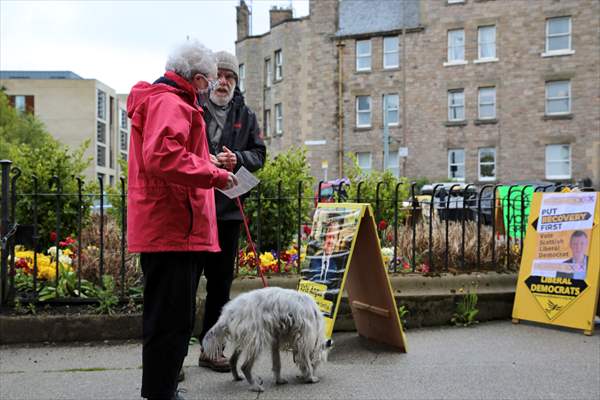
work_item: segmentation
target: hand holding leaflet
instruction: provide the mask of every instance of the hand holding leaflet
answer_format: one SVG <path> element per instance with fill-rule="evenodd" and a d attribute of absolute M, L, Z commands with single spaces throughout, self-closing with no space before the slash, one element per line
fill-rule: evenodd
<path fill-rule="evenodd" d="M 229 189 L 225 190 L 217 189 L 231 199 L 236 198 L 246 193 L 256 186 L 260 181 L 251 173 L 244 167 L 242 166 L 235 175 L 239 184 Z"/>

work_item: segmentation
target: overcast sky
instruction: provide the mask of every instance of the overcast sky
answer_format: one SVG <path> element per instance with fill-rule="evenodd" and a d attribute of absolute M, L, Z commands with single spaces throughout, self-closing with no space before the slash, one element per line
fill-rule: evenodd
<path fill-rule="evenodd" d="M 0 0 L 0 70 L 69 70 L 87 79 L 97 79 L 121 93 L 127 93 L 133 84 L 140 80 L 152 81 L 163 73 L 166 58 L 173 45 L 189 36 L 197 38 L 211 49 L 235 52 L 235 42 L 237 33 L 235 8 L 240 0 L 182 0 L 178 1 L 144 0 L 79 0 L 63 1 L 41 0 Z M 295 18 L 309 14 L 308 0 L 254 0 L 245 2 L 252 7 L 252 34 L 261 34 L 269 29 L 269 9 L 273 6 L 293 6 Z"/>

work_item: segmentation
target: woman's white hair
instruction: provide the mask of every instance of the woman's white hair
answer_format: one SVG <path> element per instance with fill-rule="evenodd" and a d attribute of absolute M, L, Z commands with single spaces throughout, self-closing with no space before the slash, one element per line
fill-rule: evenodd
<path fill-rule="evenodd" d="M 173 71 L 187 80 L 191 81 L 196 73 L 200 73 L 208 77 L 215 78 L 217 74 L 216 60 L 212 51 L 206 47 L 196 39 L 189 39 L 176 47 L 170 54 L 165 67 L 167 71 Z"/>

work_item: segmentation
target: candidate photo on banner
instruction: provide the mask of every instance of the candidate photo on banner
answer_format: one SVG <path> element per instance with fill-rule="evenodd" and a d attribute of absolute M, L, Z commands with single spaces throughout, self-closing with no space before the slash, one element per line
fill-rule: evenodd
<path fill-rule="evenodd" d="M 589 231 L 587 232 L 580 230 L 575 230 L 571 235 L 569 242 L 569 246 L 571 250 L 571 257 L 563 262 L 571 267 L 571 272 L 566 273 L 564 277 L 568 277 L 570 278 L 584 280 L 586 277 L 588 261 L 589 237 Z"/>
<path fill-rule="evenodd" d="M 537 225 L 538 236 L 536 257 L 533 262 L 531 275 L 555 278 L 568 278 L 578 280 L 585 280 L 587 273 L 591 234 L 594 217 L 594 210 L 596 199 L 596 193 L 571 193 L 567 195 L 547 195 L 543 198 Z"/>
<path fill-rule="evenodd" d="M 328 286 L 323 296 L 326 300 L 334 302 L 339 293 L 349 253 L 349 248 L 346 248 L 346 243 L 341 235 L 344 224 L 344 217 L 339 213 L 321 212 L 314 225 L 307 249 L 307 254 L 303 262 L 301 271 L 302 279 L 322 284 Z"/>

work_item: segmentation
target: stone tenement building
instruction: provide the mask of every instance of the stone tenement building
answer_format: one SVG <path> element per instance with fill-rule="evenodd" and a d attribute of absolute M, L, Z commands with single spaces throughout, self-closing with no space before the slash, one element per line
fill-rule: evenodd
<path fill-rule="evenodd" d="M 366 170 L 389 168 L 403 176 L 482 183 L 539 180 L 570 182 L 589 178 L 596 187 L 600 187 L 600 5 L 597 0 L 384 0 L 310 0 L 310 15 L 294 19 L 291 10 L 275 9 L 270 12 L 271 30 L 259 36 L 248 36 L 249 10 L 242 0 L 237 8 L 238 39 L 236 43 L 243 89 L 248 103 L 258 115 L 271 153 L 306 144 L 313 174 L 319 179 L 333 179 L 344 175 L 342 163 L 350 152 L 356 154 L 360 166 Z"/>

